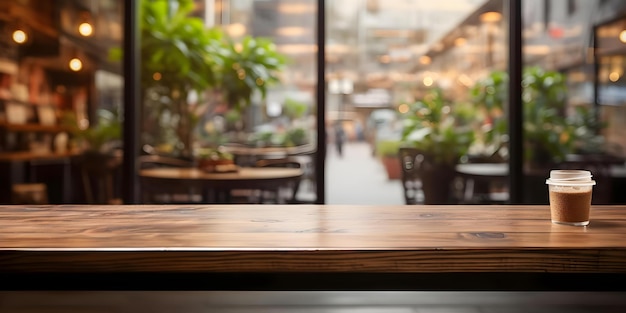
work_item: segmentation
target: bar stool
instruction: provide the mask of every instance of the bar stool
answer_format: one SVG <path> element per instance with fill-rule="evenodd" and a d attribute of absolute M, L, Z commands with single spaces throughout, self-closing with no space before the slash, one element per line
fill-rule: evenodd
<path fill-rule="evenodd" d="M 47 186 L 42 183 L 25 183 L 21 184 L 13 184 L 11 189 L 11 200 L 13 204 L 48 204 Z"/>

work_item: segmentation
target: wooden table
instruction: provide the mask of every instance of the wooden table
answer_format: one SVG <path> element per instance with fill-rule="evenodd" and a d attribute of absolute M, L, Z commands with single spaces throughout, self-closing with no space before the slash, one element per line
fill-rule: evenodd
<path fill-rule="evenodd" d="M 0 184 L 0 190 L 10 190 L 13 184 L 24 183 L 36 183 L 41 182 L 42 177 L 38 177 L 36 167 L 47 166 L 58 167 L 57 175 L 62 177 L 55 182 L 59 190 L 51 190 L 57 201 L 66 203 L 71 201 L 71 195 L 69 191 L 71 188 L 71 158 L 77 155 L 77 152 L 54 153 L 35 153 L 28 151 L 21 151 L 19 152 L 8 152 L 0 153 Z M 0 203 L 10 204 L 10 192 L 0 192 Z"/>
<path fill-rule="evenodd" d="M 0 206 L 0 281 L 14 281 L 4 289 L 81 289 L 216 290 L 426 290 L 626 290 L 626 206 L 593 206 L 588 228 L 551 224 L 547 206 L 384 206 L 284 205 L 86 206 L 66 205 L 62 206 Z"/>
<path fill-rule="evenodd" d="M 275 189 L 301 177 L 303 173 L 302 169 L 296 168 L 259 167 L 257 168 L 241 167 L 237 172 L 213 173 L 196 168 L 154 168 L 141 170 L 140 175 L 142 179 L 162 185 L 175 184 L 184 184 L 190 186 L 199 186 L 206 191 L 213 191 L 217 190 L 222 194 L 227 194 L 234 189 Z M 228 202 L 228 197 L 218 196 L 218 201 Z M 217 196 L 214 195 L 206 198 L 214 198 Z"/>
<path fill-rule="evenodd" d="M 316 150 L 316 145 L 312 144 L 307 144 L 290 147 L 268 146 L 270 147 L 256 147 L 240 144 L 227 144 L 223 146 L 226 151 L 234 155 L 236 163 L 243 166 L 254 166 L 257 161 L 264 159 L 271 159 L 284 158 L 290 156 L 310 156 L 314 154 Z"/>

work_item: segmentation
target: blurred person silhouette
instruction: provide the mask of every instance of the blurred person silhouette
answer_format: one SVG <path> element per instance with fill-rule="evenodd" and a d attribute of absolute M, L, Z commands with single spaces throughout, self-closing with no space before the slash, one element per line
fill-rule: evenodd
<path fill-rule="evenodd" d="M 334 129 L 335 133 L 335 143 L 337 152 L 339 156 L 342 156 L 343 151 L 342 150 L 346 135 L 342 125 L 340 121 L 335 121 Z"/>
<path fill-rule="evenodd" d="M 362 142 L 360 141 L 365 141 L 365 136 L 362 123 L 359 119 L 355 123 L 355 130 L 357 141 Z"/>

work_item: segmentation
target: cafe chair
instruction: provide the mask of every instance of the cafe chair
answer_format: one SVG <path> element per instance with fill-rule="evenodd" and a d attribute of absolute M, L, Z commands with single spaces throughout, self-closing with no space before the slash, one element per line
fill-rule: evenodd
<path fill-rule="evenodd" d="M 399 149 L 399 159 L 402 171 L 401 176 L 405 205 L 423 203 L 424 199 L 424 196 L 422 188 L 422 182 L 419 176 L 418 171 L 420 164 L 423 160 L 424 156 L 418 149 L 403 147 Z"/>
<path fill-rule="evenodd" d="M 105 154 L 90 152 L 74 157 L 74 161 L 78 168 L 83 189 L 84 199 L 88 204 L 115 204 L 121 202 L 119 195 L 121 192 L 119 180 L 121 177 L 121 168 L 123 156 L 121 150 L 116 150 L 110 154 Z"/>
<path fill-rule="evenodd" d="M 459 193 L 458 198 L 460 204 L 503 204 L 508 203 L 510 196 L 506 175 L 497 172 L 501 165 L 507 165 L 504 163 L 493 163 L 488 160 L 482 160 L 474 158 L 467 163 L 457 165 L 457 180 Z M 475 165 L 484 165 L 483 170 L 480 174 L 472 173 L 478 170 L 468 172 L 460 169 L 460 166 L 466 167 L 467 166 L 471 167 Z"/>
<path fill-rule="evenodd" d="M 316 190 L 315 163 L 316 154 L 317 150 L 313 147 L 307 145 L 304 147 L 302 147 L 294 151 L 289 157 L 294 159 L 301 164 L 301 168 L 303 171 L 303 175 L 301 181 L 300 188 L 300 192 L 304 188 L 307 195 L 311 195 L 315 194 Z M 304 201 L 308 203 L 312 203 L 315 201 Z"/>
<path fill-rule="evenodd" d="M 143 203 L 166 204 L 198 203 L 202 202 L 202 195 L 201 188 L 193 186 L 176 184 L 177 183 L 166 183 L 146 177 L 140 177 L 141 194 Z M 184 168 L 194 166 L 193 162 L 176 158 L 158 155 L 143 155 L 138 157 L 139 169 L 145 169 L 167 167 Z"/>
<path fill-rule="evenodd" d="M 288 185 L 276 188 L 261 188 L 260 197 L 260 203 L 266 203 L 289 204 L 302 203 L 296 200 L 302 178 L 298 178 L 297 180 L 291 181 Z M 300 159 L 293 157 L 284 157 L 286 158 L 270 159 L 262 159 L 257 161 L 255 165 L 258 167 L 274 167 L 301 168 L 305 167 Z"/>

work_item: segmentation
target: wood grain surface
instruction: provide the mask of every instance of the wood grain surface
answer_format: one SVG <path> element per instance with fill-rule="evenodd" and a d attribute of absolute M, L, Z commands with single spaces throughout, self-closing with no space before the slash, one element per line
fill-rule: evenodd
<path fill-rule="evenodd" d="M 360 272 L 383 273 L 424 272 L 543 272 L 566 273 L 626 273 L 626 206 L 593 206 L 591 214 L 591 222 L 588 228 L 551 224 L 548 206 L 360 206 L 338 205 L 148 205 L 97 206 L 63 205 L 59 206 L 0 206 L 0 272 L 290 272 Z"/>

